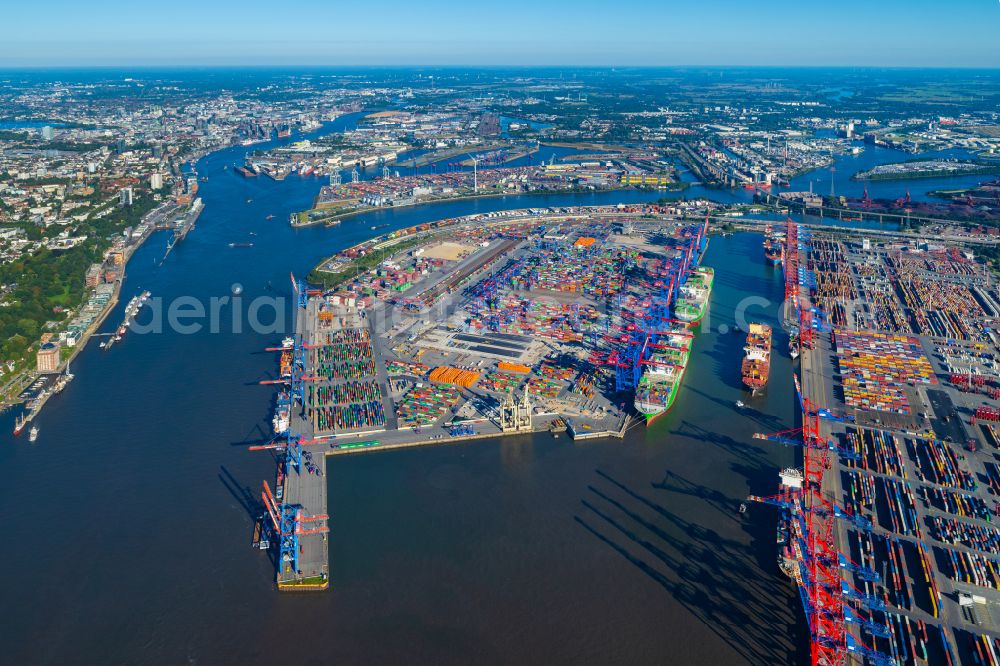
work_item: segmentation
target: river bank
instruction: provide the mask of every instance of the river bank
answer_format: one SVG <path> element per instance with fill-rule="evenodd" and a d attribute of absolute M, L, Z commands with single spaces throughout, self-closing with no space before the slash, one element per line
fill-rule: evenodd
<path fill-rule="evenodd" d="M 31 359 L 28 359 L 26 368 L 22 373 L 26 379 L 20 382 L 26 387 L 43 376 L 65 373 L 69 365 L 86 346 L 89 341 L 101 328 L 109 315 L 118 304 L 125 272 L 134 252 L 159 230 L 151 223 L 149 227 L 141 237 L 126 245 L 123 251 L 123 261 L 121 267 L 121 274 L 114 280 L 112 293 L 108 301 L 72 347 L 68 347 L 69 353 L 60 359 L 57 369 L 51 373 L 40 373 L 35 369 Z M 24 402 L 23 388 L 15 395 L 4 395 L 0 406 L 11 406 Z M 165 208 L 172 204 L 165 202 L 146 213 L 142 218 L 142 222 L 149 222 L 163 213 Z M 40 402 L 36 399 L 32 414 L 32 419 L 38 412 L 52 394 L 44 394 Z M 18 377 L 10 381 L 18 383 Z"/>
<path fill-rule="evenodd" d="M 149 664 L 257 662 L 272 658 L 353 663 L 598 662 L 711 664 L 798 663 L 809 655 L 797 591 L 776 569 L 774 523 L 767 507 L 753 507 L 754 520 L 744 520 L 737 510 L 748 494 L 769 495 L 777 488 L 776 469 L 797 463 L 795 451 L 754 441 L 751 434 L 795 427 L 797 409 L 787 355 L 774 354 L 769 388 L 748 401 L 738 372 L 745 338 L 728 332 L 747 296 L 758 296 L 745 316 L 774 325 L 777 350 L 786 348 L 778 311 L 785 291 L 781 273 L 761 260 L 760 234 L 736 233 L 711 239 L 704 263 L 717 269 L 712 301 L 674 409 L 649 428 L 633 428 L 622 440 L 572 440 L 546 434 L 328 458 L 332 592 L 309 598 L 275 594 L 272 561 L 249 547 L 262 479 L 272 478 L 273 458 L 245 448 L 270 436 L 273 393 L 256 382 L 274 377 L 275 359 L 261 350 L 278 342 L 288 328 L 255 333 L 224 318 L 219 329 L 137 335 L 108 355 L 89 344 L 74 361 L 75 381 L 46 407 L 42 437 L 34 447 L 8 441 L 0 450 L 7 481 L 0 485 L 0 515 L 11 543 L 30 546 L 3 549 L 0 565 L 14 572 L 4 592 L 14 609 L 0 629 L 9 660 L 36 663 L 128 663 L 141 653 Z M 331 230 L 266 222 L 308 207 L 322 184 L 317 178 L 243 179 L 230 173 L 244 151 L 236 145 L 200 158 L 196 170 L 210 177 L 199 192 L 207 205 L 196 230 L 161 265 L 162 251 L 147 241 L 130 261 L 126 282 L 165 299 L 230 297 L 238 283 L 243 305 L 259 297 L 281 299 L 277 317 L 287 326 L 294 308 L 287 273 L 304 274 L 323 259 L 373 236 L 370 226 L 401 229 L 450 217 L 518 208 L 651 202 L 661 193 L 629 191 L 498 198 L 369 211 Z M 688 194 L 747 204 L 745 193 L 695 190 Z M 900 196 L 903 183 L 883 186 L 884 196 Z M 324 636 L 320 641 L 287 641 L 290 634 Z M 230 251 L 227 244 L 253 238 L 253 247 Z M 102 638 L 108 625 L 123 629 L 112 642 Z M 117 595 L 119 589 L 142 589 L 142 595 Z M 15 415 L 0 415 L 8 434 Z M 269 631 L 246 632 L 265 619 Z"/>
<path fill-rule="evenodd" d="M 592 189 L 568 188 L 559 190 L 550 190 L 535 192 L 510 192 L 466 195 L 446 198 L 428 199 L 415 202 L 387 207 L 396 210 L 445 203 L 454 203 L 484 199 L 496 199 L 520 196 L 537 196 L 542 197 L 555 195 L 606 192 L 612 192 L 636 188 L 610 188 Z M 294 227 L 325 226 L 331 226 L 331 222 L 337 222 L 378 210 L 376 206 L 348 211 L 325 218 L 305 222 L 295 221 L 302 214 L 293 214 L 289 224 Z M 310 211 L 303 211 L 307 213 L 319 210 L 314 208 Z"/>
<path fill-rule="evenodd" d="M 754 655 L 774 654 L 787 663 L 797 626 L 794 591 L 773 570 L 773 543 L 734 519 L 740 497 L 773 481 L 772 451 L 755 453 L 747 471 L 722 439 L 704 440 L 687 422 L 709 431 L 707 394 L 731 403 L 729 379 L 716 373 L 715 346 L 736 337 L 707 337 L 674 411 L 650 430 L 633 429 L 624 440 L 571 440 L 543 434 L 329 459 L 329 498 L 336 529 L 332 537 L 333 593 L 310 601 L 314 609 L 304 616 L 296 596 L 276 601 L 267 557 L 248 548 L 259 483 L 274 471 L 271 457 L 245 451 L 270 431 L 272 392 L 256 385 L 275 371 L 273 355 L 260 353 L 283 334 L 235 330 L 227 315 L 220 330 L 136 335 L 108 355 L 89 344 L 74 361 L 75 381 L 44 409 L 42 435 L 36 446 L 0 446 L 0 464 L 18 472 L 0 488 L 0 508 L 30 495 L 38 511 L 49 517 L 45 531 L 21 512 L 4 512 L 9 538 L 34 546 L 0 555 L 0 564 L 22 572 L 8 587 L 8 598 L 22 610 L 0 629 L 11 659 L 121 661 L 139 652 L 158 655 L 151 663 L 248 660 L 280 652 L 290 658 L 398 663 L 416 658 L 434 661 L 448 654 L 474 660 L 483 648 L 505 661 L 542 655 L 565 661 L 598 623 L 611 632 L 600 653 L 646 663 L 687 635 L 700 644 L 687 658 L 709 655 L 724 663 L 761 663 Z M 196 228 L 161 265 L 162 250 L 147 242 L 131 258 L 124 288 L 142 286 L 167 302 L 186 296 L 205 302 L 240 285 L 243 304 L 261 296 L 285 299 L 278 313 L 288 322 L 292 308 L 288 271 L 303 274 L 320 260 L 370 237 L 374 224 L 396 230 L 447 217 L 517 208 L 648 201 L 662 195 L 631 191 L 483 199 L 361 214 L 332 233 L 322 228 L 294 228 L 264 220 L 305 208 L 321 186 L 319 180 L 290 177 L 282 183 L 226 175 L 242 150 L 235 146 L 202 158 L 195 168 L 210 179 L 199 190 L 207 207 Z M 579 502 L 605 502 L 587 489 L 588 483 L 609 497 L 622 492 L 594 469 L 704 528 L 694 532 L 668 520 L 663 526 L 670 557 L 653 579 L 615 550 L 632 548 L 622 534 Z M 740 619 L 739 606 L 715 595 L 716 586 L 776 604 L 770 639 Z M 770 268 L 751 261 L 748 276 L 719 274 L 720 323 L 731 306 L 728 284 L 770 284 Z M 324 643 L 288 648 L 278 636 L 289 631 L 318 631 L 334 622 L 343 629 Z M 726 498 L 727 508 L 719 512 L 712 501 L 672 489 L 666 470 Z M 716 573 L 678 569 L 683 561 L 703 561 L 709 552 L 724 552 L 736 568 Z M 544 633 L 515 608 L 541 603 L 563 607 Z M 378 631 L 389 616 L 420 618 L 406 637 Z M 96 641 L 98 619 L 128 628 L 119 641 Z M 272 631 L 245 637 L 260 608 L 270 608 Z M 772 402 L 779 419 L 791 418 L 792 407 L 777 383 Z M 736 237 L 713 240 L 708 252 L 746 253 L 760 242 L 715 250 Z M 631 609 L 609 627 L 605 603 Z M 142 586 L 141 599 L 107 593 L 121 586 Z M 614 499 L 634 513 L 646 510 L 626 493 Z M 439 639 L 428 626 L 444 627 L 461 641 Z M 61 631 L 44 641 L 39 629 L 58 621 Z M 230 252 L 228 243 L 253 237 L 254 246 Z M 198 548 L 179 550 L 173 545 L 181 534 Z M 719 637 L 718 628 L 734 628 L 736 641 Z M 472 594 L 450 595 L 450 580 Z M 374 630 L 382 636 L 375 646 L 363 637 Z M 97 505 L 107 520 L 87 520 Z M 151 606 L 168 621 L 151 621 Z M 67 538 L 80 543 L 71 552 L 63 547 Z M 72 595 L 66 595 L 66 581 L 78 581 Z M 77 613 L 82 598 L 94 612 Z M 722 436 L 743 439 L 739 427 Z M 771 291 L 780 302 L 780 278 Z M 675 618 L 664 632 L 661 617 Z M 460 599 L 484 601 L 471 607 Z"/>

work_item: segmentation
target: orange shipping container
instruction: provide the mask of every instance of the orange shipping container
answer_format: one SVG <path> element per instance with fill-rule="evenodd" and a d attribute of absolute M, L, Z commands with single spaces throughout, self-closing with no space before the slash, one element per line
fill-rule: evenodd
<path fill-rule="evenodd" d="M 504 361 L 500 361 L 497 366 L 499 370 L 511 372 L 523 373 L 526 374 L 530 372 L 530 367 L 525 365 L 512 363 Z"/>
<path fill-rule="evenodd" d="M 455 385 L 465 388 L 469 388 L 477 382 L 480 376 L 480 373 L 444 366 L 446 367 L 438 367 L 430 372 L 429 379 L 436 382 Z"/>

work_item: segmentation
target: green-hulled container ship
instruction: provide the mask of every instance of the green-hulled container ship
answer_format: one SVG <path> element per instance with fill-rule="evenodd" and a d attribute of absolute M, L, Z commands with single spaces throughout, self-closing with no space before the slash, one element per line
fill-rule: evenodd
<path fill-rule="evenodd" d="M 650 358 L 646 360 L 643 374 L 637 387 L 634 405 L 637 411 L 645 417 L 647 423 L 668 411 L 672 406 L 679 391 L 682 379 L 691 354 L 691 335 L 685 326 L 678 326 L 671 330 L 654 348 Z"/>
<path fill-rule="evenodd" d="M 675 309 L 675 315 L 677 319 L 692 324 L 699 323 L 706 313 L 714 279 L 714 269 L 709 267 L 699 267 L 694 270 L 681 289 L 681 295 L 677 302 Z"/>

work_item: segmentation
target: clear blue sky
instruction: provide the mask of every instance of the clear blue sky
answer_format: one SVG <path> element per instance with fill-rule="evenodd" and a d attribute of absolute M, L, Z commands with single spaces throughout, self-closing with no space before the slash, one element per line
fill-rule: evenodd
<path fill-rule="evenodd" d="M 339 0 L 165 0 L 58 0 L 37 2 L 7 0 L 0 11 L 0 66 L 175 65 L 365 65 L 432 64 L 455 65 L 832 65 L 1000 67 L 1000 3 L 996 0 L 650 0 L 500 1 L 386 0 L 343 2 Z"/>

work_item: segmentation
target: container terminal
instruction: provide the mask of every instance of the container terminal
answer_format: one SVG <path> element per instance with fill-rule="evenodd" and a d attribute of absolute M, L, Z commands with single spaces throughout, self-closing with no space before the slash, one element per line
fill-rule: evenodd
<path fill-rule="evenodd" d="M 261 497 L 266 510 L 255 530 L 254 546 L 271 551 L 277 564 L 279 590 L 320 590 L 329 588 L 326 456 L 538 432 L 565 433 L 574 440 L 623 436 L 630 427 L 643 427 L 643 414 L 636 415 L 634 405 L 641 384 L 646 412 L 665 413 L 680 390 L 683 366 L 670 359 L 690 357 L 690 343 L 710 296 L 710 269 L 699 264 L 708 242 L 708 220 L 692 221 L 654 214 L 645 208 L 568 214 L 556 211 L 520 211 L 497 219 L 459 218 L 443 228 L 426 225 L 399 233 L 391 242 L 346 250 L 333 261 L 337 274 L 348 276 L 331 289 L 315 289 L 292 276 L 296 299 L 295 333 L 271 349 L 279 355 L 277 377 L 262 383 L 277 387 L 272 438 L 250 448 L 277 452 L 278 466 L 274 489 L 266 483 Z M 378 257 L 365 271 L 351 272 L 366 257 Z M 686 320 L 675 318 L 675 307 L 694 313 Z"/>
<path fill-rule="evenodd" d="M 780 470 L 776 494 L 749 499 L 778 509 L 778 564 L 799 588 L 811 636 L 811 664 L 1000 664 L 1000 531 L 993 525 L 1000 513 L 1000 446 L 995 425 L 1000 418 L 997 340 L 998 294 L 996 281 L 966 248 L 911 239 L 846 240 L 843 234 L 820 234 L 790 221 L 783 233 L 781 262 L 786 282 L 786 316 L 798 346 L 800 365 L 795 382 L 802 414 L 800 427 L 754 438 L 802 448 L 802 467 Z M 773 520 L 771 511 L 750 508 L 744 520 Z"/>
<path fill-rule="evenodd" d="M 380 237 L 323 262 L 336 284 L 321 291 L 293 278 L 298 303 L 295 334 L 273 349 L 280 354 L 277 389 L 274 439 L 252 448 L 278 451 L 277 486 L 263 490 L 266 511 L 254 541 L 275 554 L 280 590 L 321 590 L 330 587 L 326 458 L 332 455 L 543 431 L 581 438 L 619 436 L 644 421 L 641 398 L 648 383 L 699 360 L 688 351 L 700 328 L 676 315 L 691 308 L 709 225 L 658 214 L 649 207 L 607 209 L 533 210 L 444 221 Z M 799 360 L 795 383 L 802 416 L 797 428 L 753 438 L 802 448 L 802 466 L 777 471 L 774 494 L 754 497 L 742 520 L 776 522 L 775 563 L 800 590 L 812 641 L 812 663 L 934 664 L 1000 663 L 1000 533 L 991 524 L 1000 513 L 1000 389 L 996 335 L 1000 298 L 996 283 L 967 248 L 879 232 L 870 238 L 790 223 L 772 226 L 762 260 L 784 274 L 791 357 Z M 663 391 L 661 408 L 670 409 L 670 391 Z"/>

